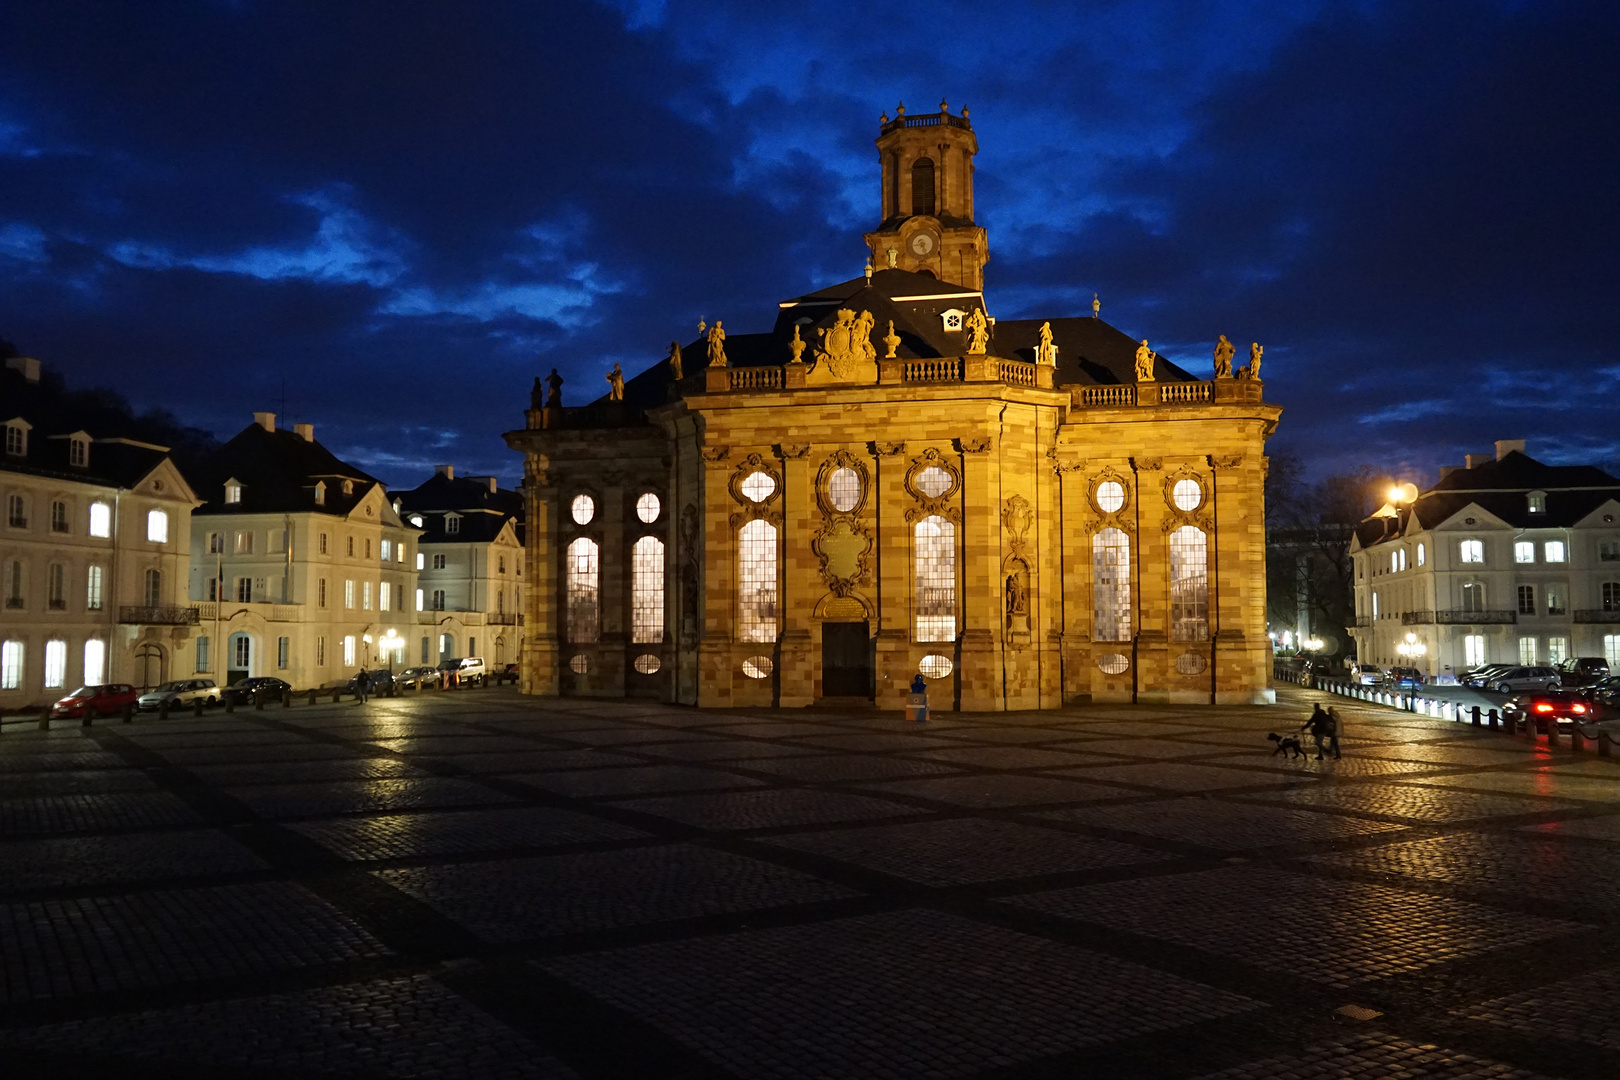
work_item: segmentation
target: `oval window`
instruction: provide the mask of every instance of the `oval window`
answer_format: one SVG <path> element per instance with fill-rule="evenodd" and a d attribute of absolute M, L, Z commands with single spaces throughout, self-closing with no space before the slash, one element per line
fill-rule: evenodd
<path fill-rule="evenodd" d="M 750 474 L 745 478 L 740 486 L 741 493 L 751 501 L 757 503 L 765 501 L 775 491 L 776 483 L 773 477 L 762 471 L 757 471 Z"/>
<path fill-rule="evenodd" d="M 938 679 L 950 676 L 954 669 L 953 661 L 949 657 L 939 654 L 931 654 L 924 657 L 919 665 L 919 671 L 926 679 Z"/>
<path fill-rule="evenodd" d="M 1176 482 L 1172 491 L 1173 502 L 1177 508 L 1183 511 L 1190 511 L 1196 509 L 1204 499 L 1201 487 L 1197 481 L 1192 479 L 1183 479 Z"/>
<path fill-rule="evenodd" d="M 661 511 L 661 502 L 656 494 L 649 492 L 639 496 L 636 505 L 636 512 L 639 519 L 645 523 L 651 523 L 657 520 Z"/>
<path fill-rule="evenodd" d="M 834 509 L 840 512 L 852 511 L 859 501 L 861 487 L 859 474 L 855 470 L 848 467 L 840 467 L 833 472 L 829 480 L 828 489 L 829 500 Z"/>
<path fill-rule="evenodd" d="M 637 657 L 634 662 L 634 668 L 639 674 L 650 675 L 657 673 L 661 667 L 661 659 L 656 655 L 648 653 Z"/>
<path fill-rule="evenodd" d="M 954 486 L 954 480 L 950 473 L 938 466 L 931 465 L 918 472 L 915 483 L 918 490 L 930 498 L 936 498 L 945 494 Z"/>
<path fill-rule="evenodd" d="M 571 505 L 571 517 L 577 525 L 586 525 L 593 519 L 595 510 L 594 499 L 587 495 L 581 494 L 574 498 Z"/>
<path fill-rule="evenodd" d="M 1111 653 L 1100 657 L 1097 663 L 1100 670 L 1107 674 L 1117 675 L 1127 671 L 1131 663 L 1126 655 L 1119 653 Z"/>
<path fill-rule="evenodd" d="M 1125 492 L 1122 484 L 1118 481 L 1108 480 L 1098 485 L 1096 492 L 1096 499 L 1098 507 L 1105 513 L 1114 513 L 1119 511 L 1124 505 Z"/>
<path fill-rule="evenodd" d="M 590 667 L 588 657 L 583 654 L 577 654 L 570 659 L 569 664 L 570 668 L 574 673 L 582 675 L 588 673 Z"/>
<path fill-rule="evenodd" d="M 768 657 L 763 655 L 756 655 L 744 661 L 742 667 L 743 673 L 748 677 L 754 679 L 762 679 L 767 678 L 772 674 L 774 667 L 772 660 Z"/>
<path fill-rule="evenodd" d="M 1185 675 L 1197 675 L 1207 670 L 1207 663 L 1203 656 L 1189 652 L 1181 655 L 1177 658 L 1175 666 L 1178 672 Z"/>

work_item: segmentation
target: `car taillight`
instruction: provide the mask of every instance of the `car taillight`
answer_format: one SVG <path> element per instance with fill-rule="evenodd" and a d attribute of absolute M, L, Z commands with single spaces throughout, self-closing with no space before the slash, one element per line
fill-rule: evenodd
<path fill-rule="evenodd" d="M 1546 703 L 1538 703 L 1534 705 L 1534 711 L 1542 713 L 1550 713 L 1554 711 L 1554 707 L 1550 704 Z"/>
<path fill-rule="evenodd" d="M 1576 703 L 1571 706 L 1572 713 L 1585 713 L 1587 710 L 1583 704 Z"/>

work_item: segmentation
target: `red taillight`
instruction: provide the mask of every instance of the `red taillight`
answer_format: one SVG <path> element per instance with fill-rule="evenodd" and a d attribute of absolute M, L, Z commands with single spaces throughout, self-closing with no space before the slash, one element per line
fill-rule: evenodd
<path fill-rule="evenodd" d="M 1584 714 L 1587 710 L 1584 704 L 1576 703 L 1571 706 L 1572 712 Z"/>
<path fill-rule="evenodd" d="M 1541 713 L 1550 713 L 1554 711 L 1554 707 L 1550 704 L 1546 703 L 1538 703 L 1534 705 L 1534 711 Z"/>

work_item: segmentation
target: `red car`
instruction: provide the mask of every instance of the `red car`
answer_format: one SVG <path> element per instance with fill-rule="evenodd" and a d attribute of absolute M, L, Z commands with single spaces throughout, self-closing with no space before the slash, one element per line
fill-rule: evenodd
<path fill-rule="evenodd" d="M 82 717 L 88 714 L 93 717 L 120 714 L 126 705 L 134 708 L 141 692 L 128 684 L 100 684 L 80 687 L 55 703 L 51 711 L 52 718 Z"/>
<path fill-rule="evenodd" d="M 1547 732 L 1549 723 L 1567 727 L 1577 721 L 1584 724 L 1597 720 L 1596 708 L 1589 702 L 1584 701 L 1575 691 L 1555 689 L 1522 694 L 1504 703 L 1504 715 L 1515 721 L 1534 720 L 1537 732 Z"/>

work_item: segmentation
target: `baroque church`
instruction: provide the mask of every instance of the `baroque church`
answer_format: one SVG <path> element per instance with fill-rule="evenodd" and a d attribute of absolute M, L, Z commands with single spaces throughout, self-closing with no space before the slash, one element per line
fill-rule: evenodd
<path fill-rule="evenodd" d="M 865 275 L 779 302 L 769 330 L 742 333 L 750 318 L 726 314 L 627 381 L 615 365 L 606 395 L 587 404 L 565 405 L 555 370 L 545 390 L 537 379 L 524 427 L 504 437 L 525 459 L 528 535 L 523 690 L 536 695 L 646 698 L 711 707 L 870 703 L 897 710 L 917 674 L 926 678 L 934 709 L 1032 710 L 1079 702 L 1254 703 L 1273 700 L 1265 616 L 1264 448 L 1282 409 L 1263 400 L 1259 345 L 1237 371 L 1223 335 L 1208 380 L 1186 372 L 1101 318 L 1096 302 L 1090 315 L 997 321 L 983 289 L 989 237 L 974 221 L 974 134 L 966 109 L 940 112 L 880 120 L 881 222 L 864 237 L 871 252 Z"/>

